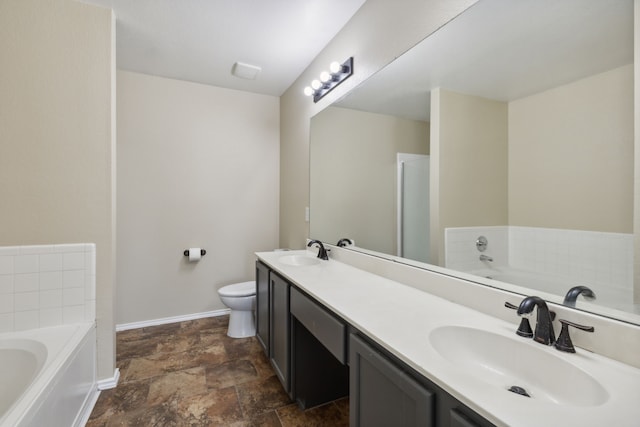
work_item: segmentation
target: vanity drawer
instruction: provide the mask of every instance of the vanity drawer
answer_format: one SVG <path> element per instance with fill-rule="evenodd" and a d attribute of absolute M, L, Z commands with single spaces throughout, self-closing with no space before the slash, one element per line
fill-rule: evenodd
<path fill-rule="evenodd" d="M 347 363 L 346 344 L 347 328 L 345 323 L 336 318 L 322 307 L 292 287 L 290 294 L 290 310 L 292 315 L 310 332 L 343 364 Z"/>

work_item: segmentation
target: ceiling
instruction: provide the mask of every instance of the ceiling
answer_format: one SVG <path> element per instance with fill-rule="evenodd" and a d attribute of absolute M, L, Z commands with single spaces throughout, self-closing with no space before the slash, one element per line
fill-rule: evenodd
<path fill-rule="evenodd" d="M 439 87 L 458 92 L 503 101 L 511 101 L 633 62 L 633 0 L 482 0 L 370 78 L 361 86 L 353 90 L 337 104 L 343 107 L 427 121 L 430 116 L 430 91 Z"/>
<path fill-rule="evenodd" d="M 131 71 L 263 94 L 281 96 L 319 53 L 357 11 L 365 0 L 82 0 L 83 2 L 114 9 L 116 17 L 117 68 Z M 260 67 L 261 71 L 255 80 L 243 79 L 232 75 L 232 69 L 236 61 Z"/>

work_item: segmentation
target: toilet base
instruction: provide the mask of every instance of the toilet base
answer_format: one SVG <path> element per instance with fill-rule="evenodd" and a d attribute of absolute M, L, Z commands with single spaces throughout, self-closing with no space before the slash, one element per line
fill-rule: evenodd
<path fill-rule="evenodd" d="M 231 310 L 227 334 L 230 338 L 243 338 L 255 336 L 255 325 L 253 311 L 245 311 Z"/>

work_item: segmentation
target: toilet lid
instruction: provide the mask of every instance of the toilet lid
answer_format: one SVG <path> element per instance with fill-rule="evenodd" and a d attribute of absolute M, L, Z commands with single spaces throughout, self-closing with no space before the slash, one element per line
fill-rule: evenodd
<path fill-rule="evenodd" d="M 238 283 L 225 286 L 219 289 L 218 293 L 223 296 L 236 297 L 241 297 L 255 295 L 256 291 L 256 285 L 254 281 L 247 281 L 249 282 Z"/>

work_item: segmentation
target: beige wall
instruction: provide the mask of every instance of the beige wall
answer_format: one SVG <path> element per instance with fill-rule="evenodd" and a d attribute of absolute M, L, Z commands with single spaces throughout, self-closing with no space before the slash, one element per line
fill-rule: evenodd
<path fill-rule="evenodd" d="M 382 0 L 368 0 L 342 30 L 314 60 L 281 98 L 281 113 L 280 246 L 298 248 L 304 246 L 304 239 L 308 237 L 308 225 L 305 221 L 305 207 L 309 206 L 309 125 L 310 118 L 415 44 L 473 4 L 477 0 L 432 0 L 397 2 Z M 334 60 L 341 61 L 354 55 L 354 75 L 347 80 L 316 104 L 302 94 L 303 88 Z"/>
<path fill-rule="evenodd" d="M 312 162 L 310 166 L 311 194 L 311 238 L 335 243 L 342 237 L 353 238 L 359 246 L 385 253 L 396 253 L 396 153 L 429 154 L 429 123 L 385 115 L 334 107 L 330 107 L 313 117 L 311 125 L 310 148 Z"/>
<path fill-rule="evenodd" d="M 113 377 L 115 358 L 113 303 L 115 265 L 113 256 L 114 222 L 112 159 L 114 144 L 112 116 L 112 41 L 114 36 L 111 11 L 68 0 L 3 0 L 0 4 L 0 55 L 2 66 L 0 82 L 0 191 L 3 202 L 0 211 L 0 245 L 21 245 L 92 242 L 96 244 L 98 367 L 98 378 Z"/>
<path fill-rule="evenodd" d="M 631 233 L 633 229 L 633 110 L 633 64 L 625 66 L 509 103 L 509 225 L 588 230 L 593 231 Z"/>
<path fill-rule="evenodd" d="M 431 252 L 435 258 L 431 260 L 438 265 L 444 265 L 444 229 L 450 227 L 506 225 L 507 221 L 507 188 L 508 104 L 503 102 L 437 89 L 432 92 L 431 151 L 430 197 L 431 203 Z"/>
<path fill-rule="evenodd" d="M 118 234 L 117 257 L 118 261 L 116 323 L 121 324 L 210 311 L 224 308 L 215 290 L 223 285 L 254 279 L 254 251 L 272 250 L 278 246 L 279 120 L 279 98 L 123 71 L 118 71 Z M 190 247 L 203 247 L 208 253 L 197 263 L 187 263 L 182 251 Z"/>

